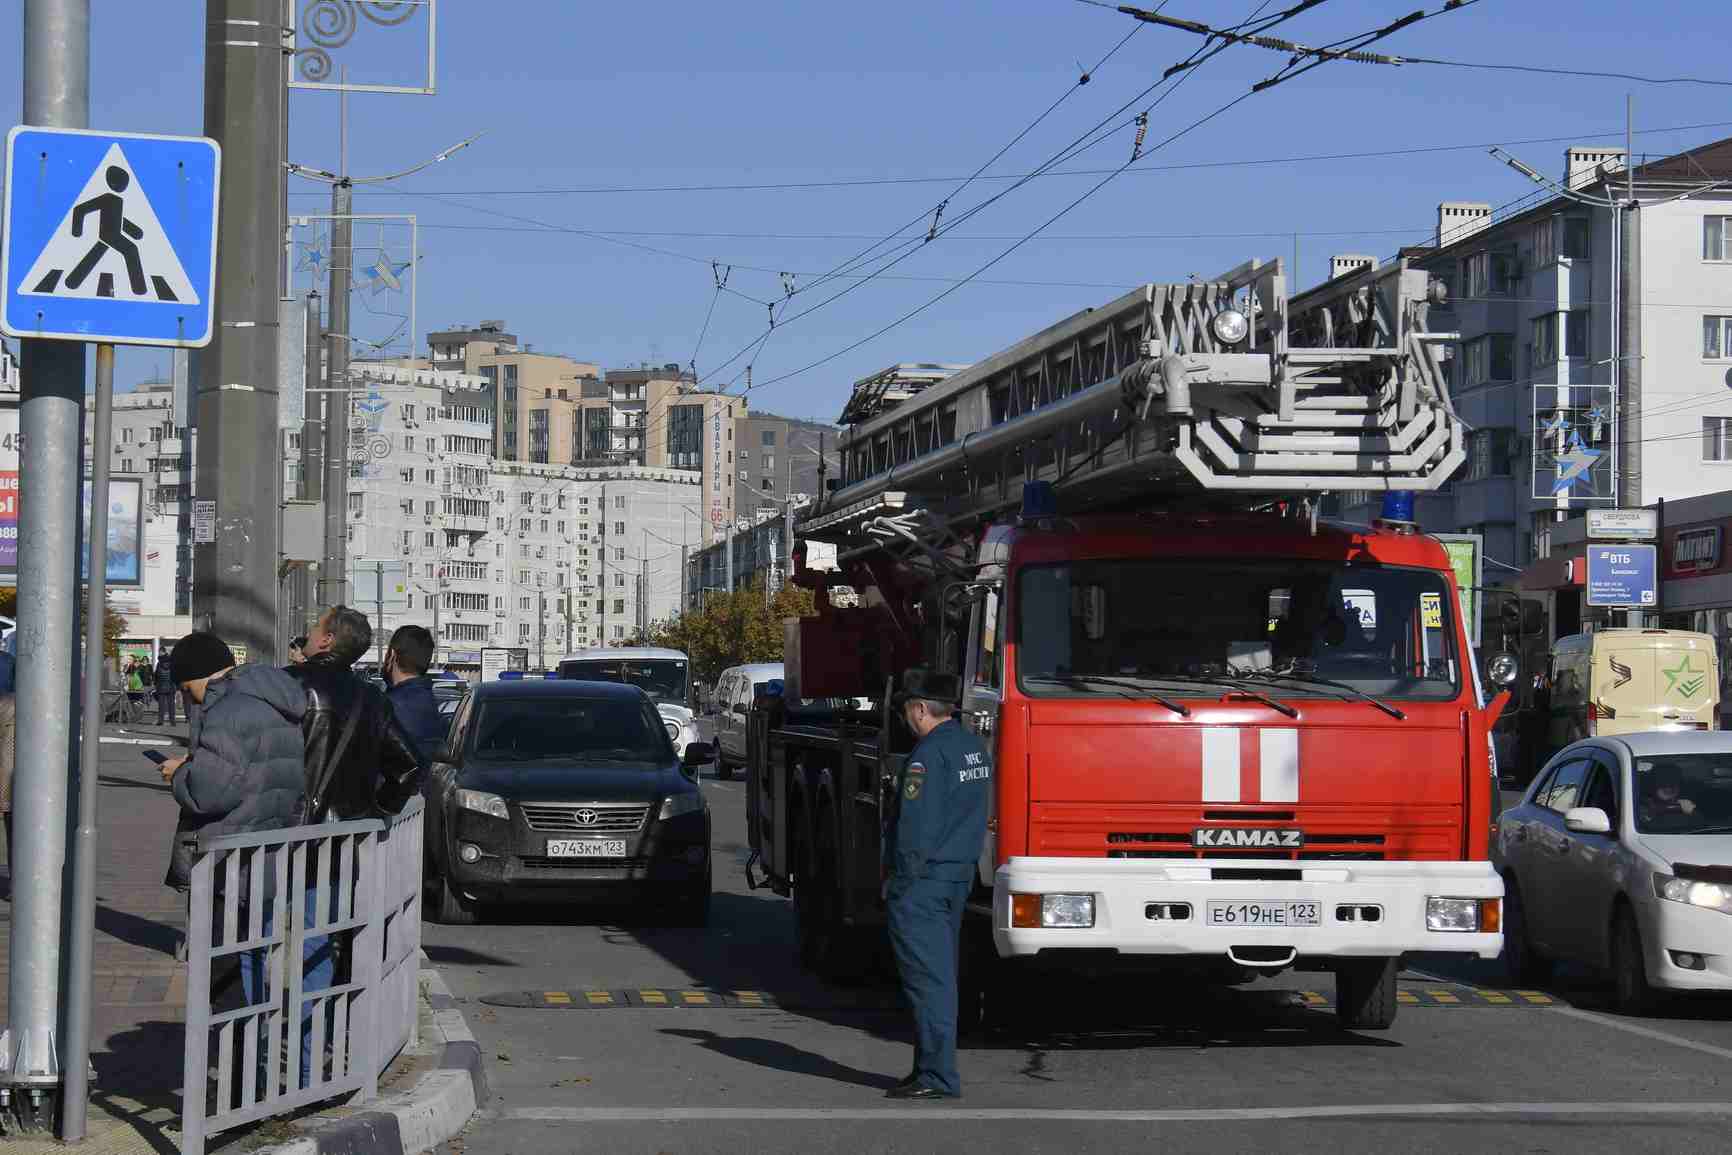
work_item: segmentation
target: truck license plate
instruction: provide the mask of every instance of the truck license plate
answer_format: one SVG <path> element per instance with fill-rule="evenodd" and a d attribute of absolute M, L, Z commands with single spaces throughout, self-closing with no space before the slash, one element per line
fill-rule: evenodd
<path fill-rule="evenodd" d="M 1242 902 L 1210 901 L 1207 905 L 1208 924 L 1212 926 L 1320 926 L 1319 902 L 1258 901 Z"/>
<path fill-rule="evenodd" d="M 626 854 L 626 843 L 624 839 L 610 840 L 576 839 L 548 839 L 547 844 L 547 856 L 553 857 L 596 858 L 624 858 Z"/>

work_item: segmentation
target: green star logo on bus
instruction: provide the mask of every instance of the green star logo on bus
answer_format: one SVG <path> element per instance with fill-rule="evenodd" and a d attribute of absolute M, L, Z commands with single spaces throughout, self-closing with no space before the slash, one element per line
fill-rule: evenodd
<path fill-rule="evenodd" d="M 1681 655 L 1678 667 L 1670 669 L 1661 668 L 1668 681 L 1667 692 L 1675 690 L 1683 697 L 1693 698 L 1701 691 L 1705 683 L 1705 672 L 1696 670 L 1691 663 L 1691 657 L 1688 653 Z"/>

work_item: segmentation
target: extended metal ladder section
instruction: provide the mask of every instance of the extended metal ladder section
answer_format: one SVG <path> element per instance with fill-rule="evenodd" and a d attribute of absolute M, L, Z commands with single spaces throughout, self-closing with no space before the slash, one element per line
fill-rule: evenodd
<path fill-rule="evenodd" d="M 1148 284 L 1102 307 L 1077 314 L 890 407 L 849 404 L 858 421 L 841 438 L 842 486 L 801 522 L 804 537 L 840 541 L 856 537 L 877 517 L 916 507 L 941 520 L 985 515 L 1019 502 L 1024 481 L 1053 482 L 1062 510 L 1128 498 L 1202 491 L 1228 504 L 1264 503 L 1282 496 L 1346 489 L 1433 489 L 1446 482 L 1465 457 L 1463 426 L 1453 411 L 1433 344 L 1449 337 L 1426 332 L 1428 275 L 1402 262 L 1340 278 L 1289 303 L 1281 262 L 1248 263 L 1208 283 Z M 1230 310 L 1248 322 L 1235 337 Z"/>

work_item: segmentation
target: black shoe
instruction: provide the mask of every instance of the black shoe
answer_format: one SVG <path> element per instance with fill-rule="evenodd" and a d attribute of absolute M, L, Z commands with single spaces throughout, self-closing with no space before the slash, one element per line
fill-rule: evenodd
<path fill-rule="evenodd" d="M 912 1072 L 897 1082 L 894 1086 L 899 1089 L 910 1087 L 916 1085 L 918 1078 L 918 1072 Z"/>
<path fill-rule="evenodd" d="M 929 1101 L 961 1098 L 960 1093 L 951 1093 L 916 1083 L 897 1084 L 884 1094 L 889 1099 L 915 1101 Z"/>

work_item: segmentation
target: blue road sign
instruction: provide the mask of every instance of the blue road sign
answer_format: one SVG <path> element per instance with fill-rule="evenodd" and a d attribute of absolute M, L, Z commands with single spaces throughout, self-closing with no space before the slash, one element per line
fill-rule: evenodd
<path fill-rule="evenodd" d="M 1653 606 L 1657 604 L 1657 549 L 1654 545 L 1589 543 L 1586 550 L 1586 571 L 1587 601 L 1590 606 L 1621 607 Z"/>
<path fill-rule="evenodd" d="M 213 326 L 220 146 L 210 139 L 16 126 L 7 136 L 5 202 L 0 228 L 0 331 L 13 336 L 176 347 L 202 347 L 210 341 Z"/>

